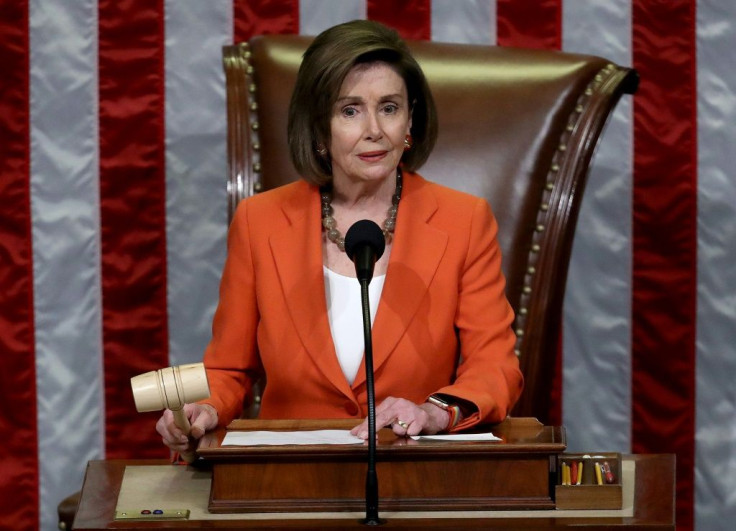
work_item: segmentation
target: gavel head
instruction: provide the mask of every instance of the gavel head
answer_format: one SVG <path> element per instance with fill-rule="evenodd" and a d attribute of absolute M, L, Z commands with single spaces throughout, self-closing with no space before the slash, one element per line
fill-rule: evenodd
<path fill-rule="evenodd" d="M 165 409 L 178 410 L 182 409 L 185 403 L 195 402 L 210 397 L 210 392 L 206 372 L 203 363 L 196 363 L 170 367 L 146 373 L 131 378 L 131 385 L 137 412 L 143 412 L 156 411 Z"/>

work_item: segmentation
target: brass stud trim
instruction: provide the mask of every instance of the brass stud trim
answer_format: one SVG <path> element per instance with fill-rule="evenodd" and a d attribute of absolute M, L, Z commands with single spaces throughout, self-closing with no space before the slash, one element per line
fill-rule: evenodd
<path fill-rule="evenodd" d="M 532 281 L 532 276 L 536 274 L 536 265 L 540 257 L 534 255 L 541 253 L 541 246 L 544 242 L 546 228 L 553 195 L 558 186 L 566 186 L 566 181 L 560 181 L 561 164 L 566 161 L 563 157 L 567 156 L 568 144 L 575 133 L 590 102 L 603 81 L 610 76 L 612 71 L 617 67 L 610 62 L 606 67 L 599 70 L 589 84 L 583 88 L 570 113 L 564 130 L 560 136 L 556 148 L 556 154 L 550 164 L 546 181 L 542 183 L 543 191 L 539 207 L 540 211 L 532 236 L 532 242 L 527 259 L 526 280 L 529 284 L 522 286 L 521 299 L 520 303 L 527 305 L 526 307 L 520 307 L 517 313 L 521 320 L 516 330 L 517 336 L 517 347 L 515 352 L 520 352 L 523 344 L 523 320 L 528 312 L 528 305 L 532 303 L 533 294 L 531 285 Z M 570 147 L 575 147 L 573 143 Z"/>

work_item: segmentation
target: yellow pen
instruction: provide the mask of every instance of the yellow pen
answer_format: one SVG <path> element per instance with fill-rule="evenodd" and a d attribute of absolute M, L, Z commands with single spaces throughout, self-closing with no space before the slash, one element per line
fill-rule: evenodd
<path fill-rule="evenodd" d="M 603 483 L 601 472 L 601 468 L 600 464 L 597 462 L 595 463 L 594 464 L 595 474 L 597 485 L 602 485 Z"/>

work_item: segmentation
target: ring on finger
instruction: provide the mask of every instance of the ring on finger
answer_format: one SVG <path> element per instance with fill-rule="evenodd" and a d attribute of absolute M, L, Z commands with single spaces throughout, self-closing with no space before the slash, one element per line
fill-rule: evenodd
<path fill-rule="evenodd" d="M 397 419 L 397 424 L 404 429 L 408 429 L 409 425 L 409 423 L 407 423 L 399 419 Z"/>

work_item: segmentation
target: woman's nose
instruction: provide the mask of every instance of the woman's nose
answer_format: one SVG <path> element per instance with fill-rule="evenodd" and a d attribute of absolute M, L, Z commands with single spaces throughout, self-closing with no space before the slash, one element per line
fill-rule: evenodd
<path fill-rule="evenodd" d="M 374 140 L 382 136 L 382 130 L 378 114 L 373 112 L 368 112 L 365 124 L 365 137 Z"/>

